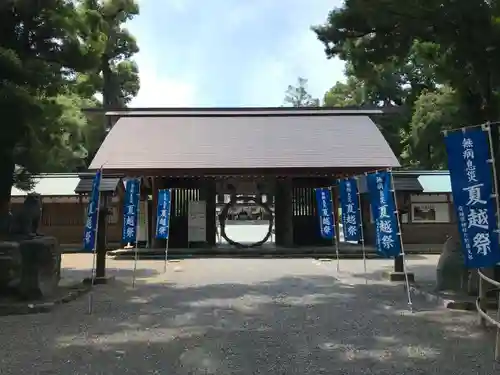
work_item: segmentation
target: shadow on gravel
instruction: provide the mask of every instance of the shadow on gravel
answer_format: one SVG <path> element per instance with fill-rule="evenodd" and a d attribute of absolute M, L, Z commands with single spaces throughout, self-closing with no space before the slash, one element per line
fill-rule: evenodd
<path fill-rule="evenodd" d="M 91 269 L 78 269 L 69 267 L 65 267 L 61 269 L 61 278 L 70 280 L 81 281 L 84 279 L 91 277 L 92 273 Z M 128 278 L 132 279 L 134 271 L 131 269 L 119 268 L 121 269 L 107 268 L 106 271 L 106 276 L 111 276 L 123 278 Z M 141 267 L 136 269 L 135 276 L 137 280 L 144 279 L 156 276 L 159 274 L 158 270 L 150 268 L 145 268 Z"/>
<path fill-rule="evenodd" d="M 430 285 L 434 286 L 436 282 L 436 265 L 426 264 L 412 264 L 410 263 L 407 268 L 407 271 L 414 274 L 416 284 L 423 284 Z M 370 281 L 387 281 L 387 278 L 384 278 L 382 270 L 393 271 L 393 266 L 389 265 L 382 267 L 380 265 L 376 271 L 372 271 L 368 270 L 367 274 L 363 273 L 349 273 L 349 276 L 352 277 L 362 279 L 366 279 Z M 342 265 L 341 270 L 342 272 Z"/>
<path fill-rule="evenodd" d="M 288 277 L 258 284 L 223 284 L 183 287 L 173 284 L 154 284 L 140 283 L 135 290 L 120 283 L 101 287 L 96 291 L 94 315 L 90 316 L 81 311 L 70 326 L 57 323 L 65 313 L 62 309 L 55 313 L 51 322 L 44 320 L 34 336 L 19 330 L 16 340 L 23 340 L 32 354 L 17 353 L 3 340 L 0 353 L 6 373 L 23 373 L 31 368 L 28 362 L 38 360 L 37 374 L 88 374 L 215 374 L 219 375 L 256 374 L 445 374 L 454 375 L 493 374 L 500 369 L 493 361 L 493 333 L 481 331 L 470 314 L 436 309 L 410 314 L 406 309 L 405 295 L 401 286 L 360 284 L 346 285 L 337 282 L 330 276 L 316 276 Z M 9 329 L 1 329 L 0 338 L 7 341 Z M 420 306 L 426 306 L 425 300 L 415 298 Z M 50 328 L 58 334 L 48 337 Z"/>

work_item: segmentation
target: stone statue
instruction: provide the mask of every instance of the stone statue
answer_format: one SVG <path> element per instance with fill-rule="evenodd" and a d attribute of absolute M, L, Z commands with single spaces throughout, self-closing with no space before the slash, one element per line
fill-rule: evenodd
<path fill-rule="evenodd" d="M 54 293 L 60 280 L 61 250 L 56 238 L 42 235 L 38 231 L 42 210 L 42 202 L 39 194 L 28 194 L 21 209 L 13 214 L 10 213 L 0 220 L 3 224 L 0 230 L 2 241 L 0 241 L 0 293 L 10 293 L 24 299 L 36 299 Z"/>
<path fill-rule="evenodd" d="M 42 213 L 42 203 L 41 196 L 34 193 L 29 193 L 26 197 L 21 210 L 14 216 L 12 218 L 10 229 L 10 234 L 24 236 L 42 236 L 37 231 L 39 226 Z"/>
<path fill-rule="evenodd" d="M 439 259 L 436 271 L 437 280 L 436 291 L 444 291 L 465 292 L 468 285 L 469 273 L 465 266 L 465 262 L 460 239 L 455 239 L 450 236 L 444 244 L 442 253 Z"/>

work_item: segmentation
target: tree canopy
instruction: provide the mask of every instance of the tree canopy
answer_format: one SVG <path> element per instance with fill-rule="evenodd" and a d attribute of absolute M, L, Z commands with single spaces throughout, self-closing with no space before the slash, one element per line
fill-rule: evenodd
<path fill-rule="evenodd" d="M 307 86 L 308 80 L 304 78 L 298 77 L 296 86 L 289 85 L 285 93 L 284 103 L 286 106 L 299 107 L 319 107 L 320 103 L 319 99 L 312 97 L 308 91 Z"/>
<path fill-rule="evenodd" d="M 125 106 L 137 93 L 139 88 L 138 69 L 131 58 L 139 50 L 135 41 L 123 24 L 138 13 L 138 7 L 134 0 L 74 0 L 48 0 L 44 1 L 5 1 L 0 7 L 0 110 L 5 124 L 0 142 L 0 214 L 8 208 L 12 183 L 28 183 L 33 173 L 56 171 L 74 171 L 85 167 L 86 157 L 98 147 L 106 131 L 103 119 L 90 119 L 82 113 L 82 108 L 101 106 Z M 104 103 L 96 98 L 99 93 L 103 97 Z"/>
<path fill-rule="evenodd" d="M 489 121 L 498 121 L 500 115 L 498 90 L 500 82 L 500 72 L 498 68 L 500 61 L 500 1 L 442 0 L 427 2 L 412 0 L 402 2 L 394 0 L 375 1 L 361 0 L 346 0 L 343 6 L 331 11 L 323 25 L 314 26 L 313 30 L 324 46 L 327 58 L 338 57 L 347 62 L 347 82 L 335 85 L 325 96 L 325 103 L 371 102 L 379 106 L 393 106 L 401 108 L 401 118 L 390 120 L 392 129 L 385 129 L 387 125 L 379 124 L 386 135 L 399 133 L 399 149 L 389 140 L 393 149 L 405 165 L 423 168 L 445 167 L 445 153 L 441 134 L 442 130 Z M 349 92 L 343 97 L 342 92 Z"/>

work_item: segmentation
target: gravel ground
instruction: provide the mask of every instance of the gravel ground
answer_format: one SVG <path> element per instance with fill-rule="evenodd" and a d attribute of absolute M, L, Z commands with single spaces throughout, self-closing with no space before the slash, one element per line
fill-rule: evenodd
<path fill-rule="evenodd" d="M 322 263 L 306 259 L 205 259 L 171 263 L 166 275 L 162 273 L 163 262 L 141 261 L 138 270 L 138 283 L 135 289 L 130 288 L 130 261 L 112 264 L 120 278 L 114 284 L 97 287 L 93 293 L 94 311 L 91 316 L 86 313 L 88 301 L 86 296 L 49 314 L 0 317 L 0 374 L 173 374 L 177 375 L 198 374 L 236 375 L 241 374 L 392 374 L 413 374 L 486 375 L 500 373 L 500 366 L 493 362 L 493 332 L 483 332 L 478 328 L 474 314 L 442 310 L 422 300 L 413 300 L 418 311 L 412 314 L 406 308 L 406 297 L 402 287 L 387 284 L 370 276 L 366 279 L 347 272 L 349 263 L 341 262 L 341 274 L 337 276 L 335 262 Z M 81 262 L 64 271 L 67 276 L 82 266 Z M 77 259 L 90 260 L 89 256 L 81 255 Z M 369 263 L 371 271 L 376 267 L 376 263 Z"/>

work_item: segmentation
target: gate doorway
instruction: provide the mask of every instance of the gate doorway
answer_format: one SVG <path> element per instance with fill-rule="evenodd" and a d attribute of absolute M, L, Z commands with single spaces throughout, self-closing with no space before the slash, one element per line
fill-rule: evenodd
<path fill-rule="evenodd" d="M 274 247 L 274 209 L 272 199 L 267 195 L 263 195 L 261 203 L 257 195 L 236 195 L 231 203 L 231 195 L 227 194 L 219 194 L 217 197 L 217 206 L 216 210 L 217 220 L 217 247 L 223 248 L 228 247 L 246 248 L 265 247 Z"/>

